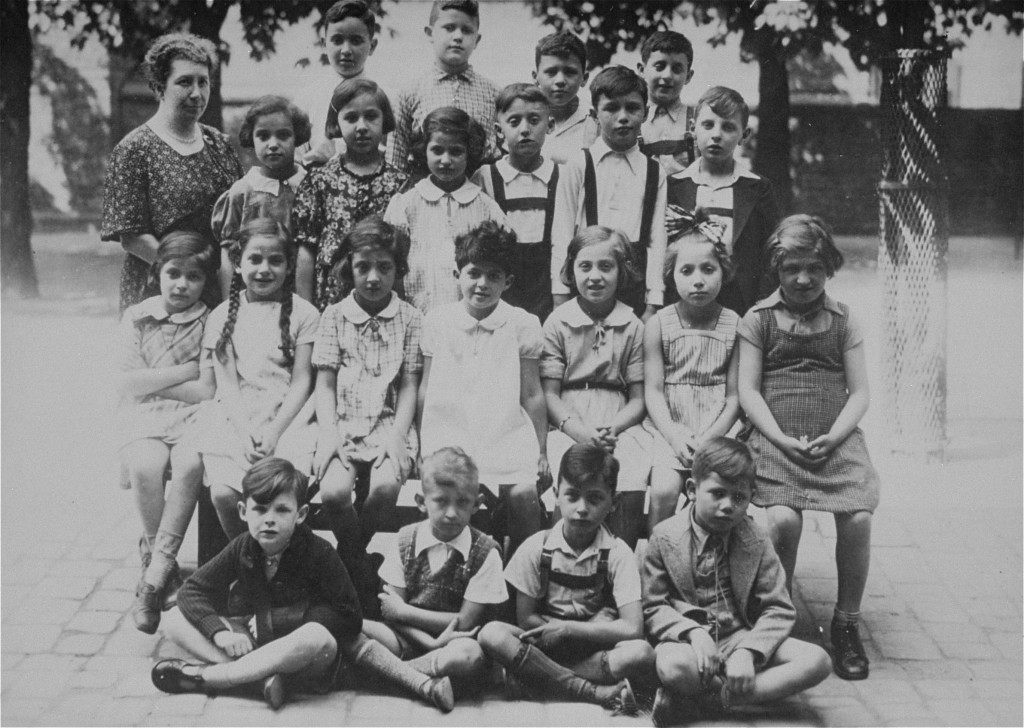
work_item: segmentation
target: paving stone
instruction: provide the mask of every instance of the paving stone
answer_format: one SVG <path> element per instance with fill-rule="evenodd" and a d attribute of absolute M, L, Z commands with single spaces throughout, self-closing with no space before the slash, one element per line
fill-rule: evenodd
<path fill-rule="evenodd" d="M 984 701 L 976 700 L 950 700 L 936 699 L 929 702 L 929 708 L 940 721 L 940 725 L 953 726 L 973 725 L 978 726 L 993 725 L 997 723 L 995 716 L 988 710 Z"/>
<path fill-rule="evenodd" d="M 989 637 L 992 644 L 997 648 L 1004 658 L 1011 660 L 1020 661 L 1022 658 L 1022 649 L 1024 649 L 1024 645 L 1022 645 L 1020 633 L 1008 632 L 992 632 Z"/>
<path fill-rule="evenodd" d="M 869 679 L 853 683 L 862 701 L 876 708 L 892 703 L 919 702 L 920 696 L 910 681 L 902 680 L 893 680 L 878 676 L 876 666 L 873 664 Z"/>
<path fill-rule="evenodd" d="M 112 688 L 118 680 L 119 676 L 118 672 L 106 671 L 83 670 L 84 671 L 73 673 L 69 682 L 70 687 L 75 688 L 84 688 L 101 689 Z"/>
<path fill-rule="evenodd" d="M 123 613 L 108 611 L 84 611 L 78 613 L 65 626 L 65 630 L 101 634 L 108 634 L 114 631 L 123 615 Z"/>
<path fill-rule="evenodd" d="M 110 700 L 99 716 L 114 725 L 135 725 L 141 722 L 151 711 L 154 702 L 153 698 L 137 697 L 123 697 Z"/>
<path fill-rule="evenodd" d="M 824 681 L 806 691 L 808 695 L 824 697 L 852 697 L 858 694 L 853 682 L 841 679 L 835 675 L 832 675 Z"/>
<path fill-rule="evenodd" d="M 149 670 L 121 676 L 115 685 L 114 696 L 118 698 L 125 697 L 137 697 L 144 696 L 157 697 L 162 696 L 160 692 L 153 684 Z"/>
<path fill-rule="evenodd" d="M 111 704 L 111 697 L 107 694 L 93 690 L 84 690 L 78 689 L 69 692 L 55 701 L 51 701 L 44 717 L 51 720 L 53 724 L 83 725 L 95 720 Z"/>
<path fill-rule="evenodd" d="M 143 726 L 185 726 L 206 725 L 205 719 L 200 716 L 156 713 L 151 713 L 142 720 L 138 725 Z"/>
<path fill-rule="evenodd" d="M 1002 680 L 1009 679 L 1021 683 L 1022 671 L 1022 664 L 1018 661 L 995 660 L 991 661 L 971 661 L 967 663 L 975 679 L 983 680 L 990 679 Z"/>
<path fill-rule="evenodd" d="M 118 612 L 123 614 L 127 612 L 132 603 L 133 597 L 132 593 L 121 590 L 104 589 L 96 592 L 92 595 L 84 605 L 84 608 L 89 610 Z"/>
<path fill-rule="evenodd" d="M 991 699 L 986 702 L 987 708 L 996 718 L 1000 725 L 1019 726 L 1024 724 L 1024 708 L 1019 696 L 1015 699 Z"/>
<path fill-rule="evenodd" d="M 925 634 L 918 632 L 892 632 L 879 640 L 879 648 L 882 654 L 888 659 L 911 660 L 938 660 L 942 655 L 935 643 Z"/>
<path fill-rule="evenodd" d="M 48 576 L 55 577 L 86 577 L 95 579 L 103 576 L 110 571 L 113 566 L 111 562 L 100 560 L 65 560 L 61 559 L 51 564 L 48 570 Z"/>
<path fill-rule="evenodd" d="M 26 656 L 18 653 L 3 653 L 0 657 L 0 671 L 5 673 L 12 670 L 25 659 Z"/>
<path fill-rule="evenodd" d="M 967 611 L 955 603 L 945 602 L 916 603 L 912 608 L 916 617 L 926 622 L 954 623 L 957 625 L 967 623 L 970 618 Z"/>
<path fill-rule="evenodd" d="M 50 699 L 59 695 L 69 687 L 70 678 L 73 673 L 69 670 L 30 671 L 20 670 L 9 685 L 5 680 L 4 691 L 4 697 Z"/>
<path fill-rule="evenodd" d="M 42 538 L 33 543 L 31 549 L 33 556 L 42 561 L 52 562 L 60 559 L 70 551 L 71 545 L 70 541 L 62 540 L 55 540 L 48 538 Z"/>
<path fill-rule="evenodd" d="M 14 629 L 8 628 L 4 629 L 3 639 L 0 643 L 0 647 L 4 652 L 19 653 L 28 653 L 32 654 L 49 652 L 60 635 L 60 626 L 38 625 L 28 629 Z"/>
<path fill-rule="evenodd" d="M 3 583 L 5 588 L 12 585 L 31 585 L 38 584 L 45 576 L 47 570 L 51 564 L 51 560 L 37 559 L 21 559 L 15 560 L 8 555 L 5 541 L 4 552 Z"/>
<path fill-rule="evenodd" d="M 138 673 L 144 673 L 148 675 L 152 667 L 153 661 L 147 656 L 128 656 L 100 654 L 89 659 L 84 669 L 88 671 L 105 672 L 113 672 L 120 676 L 126 676 Z"/>
<path fill-rule="evenodd" d="M 5 614 L 4 625 L 62 625 L 71 619 L 77 612 L 81 605 L 80 601 L 72 599 L 61 599 L 49 597 L 37 599 L 33 598 L 9 615 Z"/>
<path fill-rule="evenodd" d="M 83 634 L 70 634 L 62 637 L 54 647 L 54 652 L 62 654 L 81 655 L 90 656 L 95 654 L 103 648 L 105 639 L 103 635 Z"/>
<path fill-rule="evenodd" d="M 964 661 L 946 659 L 938 660 L 905 660 L 900 663 L 909 679 L 916 680 L 938 679 L 969 680 L 973 674 Z"/>
<path fill-rule="evenodd" d="M 158 693 L 150 680 L 149 686 L 149 692 L 157 694 L 153 707 L 152 714 L 193 715 L 201 715 L 211 698 L 204 694 L 190 694 L 166 695 Z M 151 680 L 147 674 L 146 679 Z"/>
<path fill-rule="evenodd" d="M 133 593 L 141 575 L 141 569 L 137 566 L 133 568 L 121 568 L 111 570 L 103 579 L 101 583 L 101 588 L 107 590 L 129 591 Z"/>
<path fill-rule="evenodd" d="M 126 628 L 122 628 L 107 638 L 106 643 L 103 649 L 103 654 L 110 655 L 143 656 L 148 656 L 152 655 L 156 647 L 159 637 L 155 635 L 148 635 L 137 630 L 129 623 Z"/>
<path fill-rule="evenodd" d="M 38 595 L 78 600 L 82 600 L 91 593 L 96 584 L 96 580 L 89 577 L 47 577 L 38 584 L 34 591 Z"/>
<path fill-rule="evenodd" d="M 986 640 L 982 642 L 938 642 L 939 648 L 946 657 L 963 660 L 997 660 L 1002 658 L 1002 653 Z"/>
<path fill-rule="evenodd" d="M 25 698 L 11 698 L 5 697 L 0 705 L 0 723 L 6 726 L 23 724 L 27 725 L 32 724 L 39 718 L 49 705 L 49 701 L 45 700 Z"/>
<path fill-rule="evenodd" d="M 975 691 L 981 698 L 988 699 L 992 698 L 999 699 L 1022 696 L 1022 687 L 1020 681 L 1004 680 L 976 680 L 973 684 Z"/>
<path fill-rule="evenodd" d="M 912 683 L 917 691 L 927 700 L 937 699 L 956 700 L 967 700 L 977 697 L 971 681 L 950 680 L 942 679 L 927 679 L 923 680 L 916 680 Z"/>
<path fill-rule="evenodd" d="M 27 657 L 19 667 L 19 671 L 42 672 L 54 671 L 59 672 L 63 671 L 70 672 L 79 670 L 86 664 L 86 658 L 68 655 L 40 654 Z"/>
<path fill-rule="evenodd" d="M 919 703 L 894 703 L 879 709 L 883 723 L 888 726 L 934 726 L 938 724 L 938 720 L 929 707 Z"/>

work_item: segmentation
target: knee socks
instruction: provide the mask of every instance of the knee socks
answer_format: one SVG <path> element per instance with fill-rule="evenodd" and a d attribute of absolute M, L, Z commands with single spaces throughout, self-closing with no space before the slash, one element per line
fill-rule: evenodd
<path fill-rule="evenodd" d="M 167 584 L 176 565 L 176 557 L 183 540 L 183 536 L 160 530 L 153 545 L 152 559 L 145 573 L 144 581 L 158 589 L 163 589 Z"/>
<path fill-rule="evenodd" d="M 517 676 L 535 686 L 546 689 L 559 696 L 585 702 L 598 702 L 596 695 L 596 687 L 592 682 L 580 677 L 567 668 L 560 665 L 534 646 L 523 642 L 509 669 Z"/>
<path fill-rule="evenodd" d="M 356 654 L 353 661 L 357 667 L 385 679 L 389 682 L 403 687 L 412 693 L 430 702 L 431 700 L 429 688 L 432 678 L 426 674 L 416 669 L 411 665 L 402 661 L 381 644 L 368 638 Z"/>
<path fill-rule="evenodd" d="M 851 624 L 855 626 L 858 625 L 861 614 L 861 611 L 851 612 L 844 611 L 834 608 L 833 623 L 839 626 L 845 626 Z"/>

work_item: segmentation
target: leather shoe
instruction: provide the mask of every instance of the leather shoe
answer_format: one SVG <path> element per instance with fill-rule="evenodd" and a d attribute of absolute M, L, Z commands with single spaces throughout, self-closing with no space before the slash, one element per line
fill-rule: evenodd
<path fill-rule="evenodd" d="M 284 704 L 286 699 L 285 690 L 284 679 L 281 674 L 274 674 L 264 679 L 262 689 L 264 700 L 270 708 L 276 711 Z"/>
<path fill-rule="evenodd" d="M 614 715 L 623 715 L 632 716 L 638 714 L 638 705 L 631 685 L 628 679 L 623 679 L 615 686 L 616 690 L 615 694 L 611 699 L 604 702 L 603 707 L 611 710 Z"/>
<path fill-rule="evenodd" d="M 834 671 L 838 677 L 847 680 L 862 680 L 869 677 L 869 662 L 860 639 L 858 625 L 854 623 L 842 624 L 833 621 L 831 625 L 831 638 L 833 649 L 833 659 Z"/>
<path fill-rule="evenodd" d="M 454 692 L 450 678 L 446 676 L 441 678 L 432 678 L 427 687 L 428 696 L 435 707 L 445 713 L 451 712 L 455 704 Z"/>
<path fill-rule="evenodd" d="M 147 634 L 154 634 L 160 622 L 162 596 L 157 588 L 147 583 L 143 582 L 139 588 L 139 592 L 130 610 L 132 618 L 137 629 Z"/>
<path fill-rule="evenodd" d="M 151 678 L 154 685 L 163 692 L 176 694 L 181 693 L 201 693 L 206 691 L 205 684 L 202 675 L 202 666 L 186 662 L 179 659 L 167 659 L 159 661 L 152 669 Z"/>

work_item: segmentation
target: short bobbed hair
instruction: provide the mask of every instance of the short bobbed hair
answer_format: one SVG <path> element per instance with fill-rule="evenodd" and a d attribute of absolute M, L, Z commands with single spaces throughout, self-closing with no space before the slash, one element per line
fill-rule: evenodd
<path fill-rule="evenodd" d="M 820 217 L 804 214 L 795 214 L 783 219 L 772 233 L 766 245 L 771 272 L 777 277 L 779 269 L 787 256 L 792 253 L 814 254 L 821 260 L 825 267 L 828 276 L 832 277 L 843 265 L 845 259 L 836 246 L 829 226 Z"/>
<path fill-rule="evenodd" d="M 390 101 L 387 95 L 378 84 L 371 80 L 363 78 L 356 78 L 343 81 L 335 87 L 329 105 L 325 127 L 326 138 L 333 139 L 342 137 L 338 116 L 345 107 L 356 98 L 364 94 L 372 96 L 382 114 L 383 132 L 386 135 L 396 129 L 396 121 Z"/>
<path fill-rule="evenodd" d="M 196 263 L 203 271 L 208 278 L 216 274 L 218 259 L 215 255 L 213 246 L 197 232 L 184 230 L 178 230 L 167 233 L 162 239 L 159 244 L 156 255 L 150 270 L 150 283 L 158 285 L 161 269 L 169 262 L 177 260 L 188 260 Z"/>
<path fill-rule="evenodd" d="M 332 264 L 332 273 L 343 298 L 354 288 L 354 279 L 352 264 L 355 253 L 368 250 L 382 251 L 390 255 L 395 265 L 395 278 L 396 282 L 402 278 L 409 272 L 408 257 L 410 242 L 407 232 L 402 228 L 393 226 L 383 220 L 380 216 L 373 215 L 362 219 L 349 230 L 335 254 Z"/>
<path fill-rule="evenodd" d="M 299 507 L 306 505 L 307 497 L 308 478 L 286 459 L 277 457 L 265 457 L 253 464 L 243 477 L 241 483 L 243 496 L 259 504 L 268 504 L 282 494 L 293 494 Z"/>
<path fill-rule="evenodd" d="M 448 134 L 458 139 L 467 147 L 467 160 L 466 177 L 471 176 L 481 164 L 486 146 L 486 134 L 482 126 L 465 111 L 452 105 L 435 109 L 426 115 L 420 129 L 413 135 L 411 149 L 415 166 L 425 174 L 429 174 L 426 159 L 426 150 L 432 136 L 437 133 Z"/>
<path fill-rule="evenodd" d="M 591 484 L 601 484 L 607 487 L 613 495 L 616 491 L 620 465 L 617 459 L 601 447 L 589 442 L 574 443 L 563 455 L 558 470 L 558 484 L 565 483 L 572 486 L 581 488 Z"/>
<path fill-rule="evenodd" d="M 579 291 L 576 285 L 574 271 L 575 262 L 581 250 L 589 246 L 603 243 L 609 241 L 613 241 L 612 251 L 618 266 L 618 278 L 616 292 L 617 297 L 625 290 L 643 279 L 644 273 L 639 270 L 632 248 L 624 233 L 616 229 L 600 225 L 594 225 L 583 228 L 573 237 L 568 246 L 566 258 L 561 274 L 561 280 L 570 290 L 572 295 L 578 295 Z"/>
<path fill-rule="evenodd" d="M 698 486 L 714 472 L 724 481 L 734 484 L 738 483 L 749 486 L 752 492 L 756 487 L 756 467 L 749 448 L 743 443 L 728 437 L 718 436 L 709 439 L 699 446 L 694 455 L 692 465 L 692 478 Z"/>
<path fill-rule="evenodd" d="M 167 33 L 159 37 L 151 44 L 145 56 L 143 68 L 150 88 L 158 96 L 163 93 L 170 75 L 173 62 L 177 60 L 185 60 L 206 66 L 212 76 L 219 64 L 217 49 L 212 41 L 187 32 Z"/>
<path fill-rule="evenodd" d="M 295 145 L 300 146 L 308 142 L 311 137 L 311 125 L 308 115 L 300 108 L 285 97 L 277 95 L 266 95 L 259 98 L 250 106 L 245 115 L 239 131 L 239 142 L 243 148 L 254 148 L 253 132 L 256 124 L 261 117 L 280 112 L 290 119 L 295 138 Z"/>

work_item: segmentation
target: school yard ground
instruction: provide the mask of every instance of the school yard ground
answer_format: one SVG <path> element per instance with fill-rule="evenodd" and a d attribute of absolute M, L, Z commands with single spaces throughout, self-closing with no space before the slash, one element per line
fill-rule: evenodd
<path fill-rule="evenodd" d="M 612 718 L 594 706 L 554 702 L 504 702 L 495 686 L 446 716 L 404 697 L 346 691 L 315 697 L 299 696 L 275 714 L 249 696 L 163 695 L 149 683 L 153 659 L 175 652 L 158 637 L 137 633 L 127 615 L 137 577 L 137 522 L 130 492 L 119 490 L 113 450 L 114 351 L 118 248 L 100 244 L 95 232 L 36 235 L 42 299 L 2 302 L 2 520 L 0 721 L 4 725 L 578 725 L 650 725 L 650 718 Z M 862 631 L 872 663 L 870 680 L 851 684 L 833 676 L 806 694 L 771 707 L 759 716 L 739 715 L 728 723 L 743 725 L 1022 725 L 1022 392 L 1022 267 L 1011 239 L 953 239 L 949 277 L 948 393 L 949 441 L 946 463 L 925 463 L 890 457 L 879 426 L 885 417 L 879 348 L 879 284 L 874 261 L 877 242 L 870 238 L 841 238 L 850 262 L 830 285 L 832 295 L 851 304 L 867 326 L 874 405 L 863 424 L 883 481 L 883 500 L 875 518 L 873 558 Z M 813 640 L 828 626 L 836 584 L 831 558 L 836 538 L 829 518 L 809 516 L 796 572 L 797 636 Z M 190 535 L 182 555 L 187 566 L 195 564 L 195 538 Z"/>

